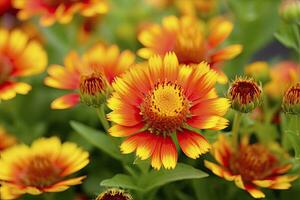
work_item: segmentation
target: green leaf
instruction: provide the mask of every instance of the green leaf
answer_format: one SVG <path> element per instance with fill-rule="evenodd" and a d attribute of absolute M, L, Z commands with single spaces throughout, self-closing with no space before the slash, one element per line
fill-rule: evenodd
<path fill-rule="evenodd" d="M 289 48 L 292 48 L 297 51 L 298 49 L 297 43 L 298 44 L 295 31 L 299 31 L 296 29 L 298 29 L 297 27 L 293 27 L 293 26 L 289 24 L 281 23 L 281 24 L 278 30 L 275 34 L 276 39 L 280 41 L 282 44 Z M 295 29 L 297 30 L 294 30 Z"/>
<path fill-rule="evenodd" d="M 100 184 L 101 186 L 110 187 L 120 187 L 120 188 L 136 190 L 140 191 L 143 189 L 136 185 L 136 182 L 134 178 L 128 175 L 122 174 L 118 174 L 116 175 L 110 179 L 103 180 Z"/>
<path fill-rule="evenodd" d="M 182 180 L 191 179 L 197 179 L 206 177 L 209 175 L 204 172 L 189 165 L 178 163 L 175 169 L 173 170 L 167 170 L 163 169 L 158 171 L 154 170 L 142 177 L 141 176 L 141 181 L 139 185 L 142 185 L 145 191 L 148 191 L 171 182 Z"/>
<path fill-rule="evenodd" d="M 96 130 L 83 124 L 79 123 L 80 122 L 71 121 L 70 123 L 73 129 L 77 132 L 84 138 L 93 145 L 111 156 L 116 159 L 121 160 L 123 160 L 123 156 L 120 153 L 118 145 L 115 141 L 114 143 L 113 138 L 111 138 L 105 133 L 99 130 Z"/>

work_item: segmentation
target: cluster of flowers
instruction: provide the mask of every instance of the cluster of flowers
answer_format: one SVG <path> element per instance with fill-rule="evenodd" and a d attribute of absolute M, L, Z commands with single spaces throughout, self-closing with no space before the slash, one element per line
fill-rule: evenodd
<path fill-rule="evenodd" d="M 139 33 L 138 38 L 143 46 L 137 53 L 144 61 L 139 63 L 135 62 L 135 54 L 127 50 L 121 52 L 116 45 L 97 44 L 82 54 L 72 51 L 64 58 L 64 66 L 55 64 L 48 67 L 48 75 L 44 81 L 46 85 L 54 88 L 71 91 L 71 93 L 58 98 L 52 102 L 51 109 L 68 109 L 81 102 L 98 109 L 109 110 L 106 118 L 110 121 L 102 124 L 111 136 L 126 138 L 120 146 L 121 152 L 125 154 L 136 152 L 136 156 L 143 160 L 150 159 L 153 169 L 175 169 L 178 157 L 177 142 L 185 155 L 193 159 L 198 158 L 210 150 L 219 165 L 206 160 L 204 165 L 217 175 L 235 183 L 238 187 L 247 191 L 255 198 L 262 198 L 265 194 L 257 187 L 265 187 L 273 189 L 288 189 L 297 176 L 286 174 L 292 165 L 283 163 L 272 150 L 260 143 L 250 144 L 248 136 L 238 140 L 238 124 L 233 125 L 231 138 L 221 133 L 217 142 L 211 145 L 199 130 L 221 130 L 227 127 L 229 122 L 224 116 L 230 106 L 237 111 L 237 120 L 241 113 L 250 113 L 261 103 L 263 89 L 255 80 L 264 82 L 264 92 L 274 99 L 284 96 L 282 108 L 285 112 L 300 116 L 300 73 L 298 64 L 287 62 L 280 63 L 271 69 L 263 62 L 254 63 L 246 67 L 246 73 L 250 78 L 241 77 L 232 82 L 226 98 L 222 98 L 217 95 L 215 85 L 227 83 L 228 79 L 221 69 L 223 61 L 234 58 L 242 52 L 242 46 L 238 44 L 220 47 L 233 29 L 232 23 L 223 17 L 214 18 L 207 22 L 202 21 L 192 15 L 180 17 L 170 16 L 163 18 L 162 24 L 149 24 Z M 27 193 L 35 195 L 44 192 L 56 192 L 66 190 L 69 186 L 80 184 L 84 177 L 63 179 L 85 167 L 89 161 L 87 152 L 70 142 L 61 143 L 57 137 L 37 139 L 30 147 L 19 143 L 4 130 L 0 129 L 0 180 L 1 184 L 0 193 L 2 198 L 12 199 Z M 18 94 L 26 94 L 32 89 L 29 84 L 18 81 L 20 77 L 42 73 L 47 67 L 47 55 L 40 42 L 18 29 L 10 30 L 3 28 L 0 31 L 0 100 L 10 100 Z M 69 23 L 74 13 L 78 12 L 85 17 L 108 12 L 107 2 L 101 0 L 69 1 L 43 0 L 15 0 L 7 3 L 18 9 L 18 17 L 23 20 L 35 15 L 40 15 L 41 25 L 49 26 L 56 22 Z M 125 199 L 131 199 L 130 195 L 119 191 L 112 190 L 104 194 L 99 195 L 98 199 L 110 199 L 106 196 L 120 195 Z"/>

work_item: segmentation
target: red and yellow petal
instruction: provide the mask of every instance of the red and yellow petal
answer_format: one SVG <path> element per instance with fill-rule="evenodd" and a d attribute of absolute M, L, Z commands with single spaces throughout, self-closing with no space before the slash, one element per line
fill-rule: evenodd
<path fill-rule="evenodd" d="M 207 140 L 201 135 L 188 130 L 185 130 L 182 132 L 177 133 L 177 136 L 179 144 L 183 152 L 189 157 L 195 159 L 199 157 L 201 155 L 208 152 L 210 148 L 210 146 Z"/>
<path fill-rule="evenodd" d="M 255 187 L 254 185 L 250 184 L 245 184 L 245 190 L 254 198 L 265 198 L 265 194 L 260 190 Z"/>
<path fill-rule="evenodd" d="M 164 168 L 169 169 L 174 169 L 176 166 L 178 157 L 178 153 L 176 147 L 174 143 L 170 137 L 165 137 L 162 142 L 161 149 L 161 161 Z"/>
<path fill-rule="evenodd" d="M 231 181 L 235 180 L 236 176 L 234 175 L 228 170 L 227 169 L 220 166 L 216 164 L 215 164 L 212 162 L 205 160 L 204 163 L 205 167 L 206 167 L 211 170 L 214 174 L 229 181 Z"/>
<path fill-rule="evenodd" d="M 139 132 L 140 131 L 144 128 L 144 124 L 141 123 L 134 126 L 127 126 L 117 125 L 119 124 L 114 125 L 108 130 L 109 134 L 115 137 L 127 137 Z"/>
<path fill-rule="evenodd" d="M 204 116 L 211 115 L 217 115 L 221 116 L 225 115 L 230 106 L 230 102 L 229 99 L 223 98 L 212 98 L 214 99 L 209 99 L 198 102 L 196 105 L 193 105 L 190 111 L 191 111 L 192 115 L 197 116 L 206 115 Z"/>
<path fill-rule="evenodd" d="M 220 134 L 217 142 L 213 144 L 213 152 L 214 157 L 221 165 L 225 167 L 229 167 L 229 164 L 230 158 L 233 152 L 231 151 L 233 151 L 229 142 L 227 141 L 226 136 L 225 136 L 222 134 Z"/>
<path fill-rule="evenodd" d="M 0 100 L 8 100 L 13 98 L 17 95 L 15 94 L 21 94 L 25 95 L 26 94 L 31 90 L 31 86 L 26 83 L 18 82 L 5 82 L 1 84 L 0 85 Z"/>
<path fill-rule="evenodd" d="M 70 108 L 75 106 L 80 102 L 80 98 L 79 94 L 75 93 L 77 94 L 73 93 L 75 94 L 68 94 L 60 97 L 54 100 L 51 104 L 51 108 L 54 109 L 65 109 Z"/>
<path fill-rule="evenodd" d="M 235 57 L 241 53 L 242 51 L 242 46 L 240 45 L 230 45 L 214 53 L 211 57 L 211 63 L 214 64 L 212 63 L 222 62 L 222 61 L 231 59 Z"/>
<path fill-rule="evenodd" d="M 281 176 L 277 176 L 262 180 L 255 180 L 251 181 L 254 182 L 252 183 L 260 187 L 270 188 L 273 189 L 287 189 L 291 187 L 291 182 L 297 179 L 299 177 L 295 175 L 283 175 Z"/>
<path fill-rule="evenodd" d="M 195 116 L 187 120 L 187 123 L 191 126 L 195 128 L 202 129 L 219 130 L 221 130 L 227 127 L 229 122 L 228 120 L 222 117 L 214 115 L 210 115 L 206 116 Z"/>
<path fill-rule="evenodd" d="M 218 20 L 218 22 L 211 22 L 210 33 L 208 37 L 208 40 L 211 48 L 213 48 L 217 46 L 223 42 L 230 34 L 231 33 L 233 28 L 233 24 L 231 22 L 224 20 Z"/>

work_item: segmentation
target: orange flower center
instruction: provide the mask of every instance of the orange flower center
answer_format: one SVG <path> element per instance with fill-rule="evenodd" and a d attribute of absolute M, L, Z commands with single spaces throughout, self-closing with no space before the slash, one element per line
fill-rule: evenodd
<path fill-rule="evenodd" d="M 93 74 L 86 76 L 81 76 L 80 85 L 80 92 L 81 94 L 85 94 L 93 96 L 97 95 L 99 93 L 103 92 L 104 88 L 106 87 L 106 83 L 105 79 L 101 74 L 97 73 L 93 73 Z"/>
<path fill-rule="evenodd" d="M 181 128 L 184 124 L 189 114 L 190 103 L 189 102 L 183 93 L 182 88 L 176 84 L 168 82 L 166 83 L 161 83 L 157 84 L 154 88 L 145 98 L 141 106 L 141 112 L 148 127 L 150 131 L 159 134 L 169 134 Z"/>
<path fill-rule="evenodd" d="M 230 163 L 230 167 L 231 171 L 235 174 L 239 174 L 241 175 L 243 180 L 245 181 L 260 180 L 265 178 L 270 175 L 271 175 L 273 169 L 277 162 L 277 161 L 276 157 L 271 154 L 269 150 L 264 147 L 263 145 L 257 144 L 253 144 L 241 148 L 239 152 L 238 152 L 231 158 Z"/>
<path fill-rule="evenodd" d="M 247 104 L 252 102 L 259 98 L 260 94 L 261 94 L 261 90 L 258 85 L 254 82 L 250 80 L 237 80 L 239 81 L 235 81 L 232 85 L 229 92 L 232 100 L 237 100 L 242 104 Z"/>
<path fill-rule="evenodd" d="M 33 156 L 27 166 L 23 166 L 23 173 L 20 173 L 19 181 L 24 185 L 27 186 L 31 186 L 36 187 L 41 189 L 52 185 L 56 183 L 61 179 L 60 175 L 62 171 L 62 169 L 50 160 L 50 158 L 46 156 L 36 155 L 37 156 Z"/>
<path fill-rule="evenodd" d="M 288 89 L 284 97 L 284 100 L 283 100 L 285 104 L 288 104 L 295 105 L 300 103 L 300 83 L 297 83 L 297 84 Z"/>
<path fill-rule="evenodd" d="M 177 56 L 180 63 L 183 64 L 197 64 L 204 60 L 204 49 L 203 31 L 202 31 L 200 26 L 194 25 L 194 27 L 182 27 L 177 35 L 175 46 L 174 50 Z"/>
<path fill-rule="evenodd" d="M 0 54 L 0 84 L 3 83 L 8 80 L 13 69 L 13 66 L 11 61 L 8 57 L 4 56 L 1 56 Z"/>

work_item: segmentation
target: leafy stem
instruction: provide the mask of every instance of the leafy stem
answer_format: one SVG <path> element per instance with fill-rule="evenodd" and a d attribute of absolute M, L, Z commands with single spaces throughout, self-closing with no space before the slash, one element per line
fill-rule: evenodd
<path fill-rule="evenodd" d="M 110 127 L 109 123 L 106 117 L 105 108 L 105 104 L 103 104 L 98 108 L 96 109 L 98 117 L 102 125 L 106 132 L 107 132 Z"/>
<path fill-rule="evenodd" d="M 241 121 L 242 113 L 237 111 L 236 112 L 234 118 L 232 132 L 232 141 L 234 149 L 237 149 L 238 147 L 238 134 Z"/>

